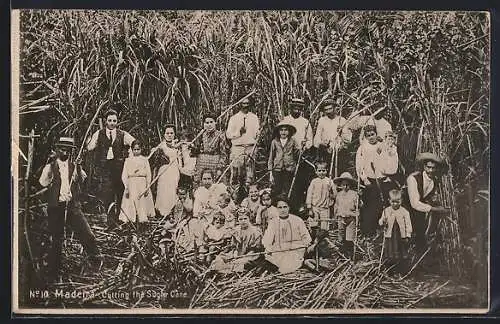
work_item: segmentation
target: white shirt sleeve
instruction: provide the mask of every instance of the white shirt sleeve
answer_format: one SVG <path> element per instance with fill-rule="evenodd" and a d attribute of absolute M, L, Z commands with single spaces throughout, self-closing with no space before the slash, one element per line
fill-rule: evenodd
<path fill-rule="evenodd" d="M 420 201 L 420 195 L 417 188 L 417 183 L 414 177 L 415 176 L 410 175 L 407 179 L 407 184 L 408 194 L 411 206 L 416 210 L 418 211 L 427 213 L 431 210 L 431 206 Z"/>
<path fill-rule="evenodd" d="M 230 140 L 237 138 L 241 136 L 239 130 L 237 120 L 236 122 L 237 116 L 235 115 L 233 115 L 229 120 L 227 129 L 226 134 L 227 138 Z"/>
<path fill-rule="evenodd" d="M 51 166 L 50 164 L 46 164 L 44 168 L 40 177 L 39 182 L 43 187 L 45 187 L 49 186 L 52 181 L 53 177 Z"/>
<path fill-rule="evenodd" d="M 87 145 L 87 150 L 90 151 L 94 150 L 95 149 L 97 145 L 98 135 L 99 131 L 96 131 L 92 136 L 90 140 Z"/>
<path fill-rule="evenodd" d="M 122 131 L 124 132 L 124 145 L 130 146 L 135 139 L 134 137 L 127 132 L 126 131 Z"/>

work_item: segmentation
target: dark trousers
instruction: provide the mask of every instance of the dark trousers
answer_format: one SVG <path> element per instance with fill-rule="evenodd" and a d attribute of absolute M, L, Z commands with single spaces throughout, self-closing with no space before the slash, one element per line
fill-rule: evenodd
<path fill-rule="evenodd" d="M 427 227 L 427 221 L 425 213 L 419 212 L 413 210 L 410 215 L 413 229 L 413 231 L 415 234 L 415 245 L 416 251 L 420 253 L 425 251 L 427 245 L 426 240 L 425 232 Z"/>
<path fill-rule="evenodd" d="M 342 148 L 337 151 L 337 158 L 333 157 L 332 176 L 333 178 L 335 175 L 335 169 L 337 169 L 337 177 L 343 172 L 350 171 L 351 167 L 349 162 L 350 160 L 349 152 L 346 148 Z M 322 161 L 327 163 L 327 170 L 329 173 L 332 159 L 333 152 L 329 153 L 328 150 L 328 146 L 320 145 L 317 151 L 317 160 Z M 335 166 L 335 159 L 337 163 L 337 168 Z"/>
<path fill-rule="evenodd" d="M 272 187 L 273 197 L 277 197 L 279 195 L 283 195 L 288 196 L 289 191 L 293 177 L 293 172 L 287 171 L 272 171 L 274 180 L 274 183 Z"/>
<path fill-rule="evenodd" d="M 186 188 L 190 193 L 193 189 L 194 182 L 193 177 L 182 173 L 180 173 L 180 179 L 179 177 L 178 187 Z"/>
<path fill-rule="evenodd" d="M 107 218 L 107 226 L 114 226 L 118 224 L 118 216 L 120 212 L 121 204 L 123 196 L 124 188 L 121 177 L 123 166 L 123 161 L 117 160 L 108 160 L 101 163 L 97 169 L 98 185 L 98 197 L 102 202 L 104 207 L 108 213 Z M 116 203 L 115 208 L 108 212 L 109 206 L 114 202 Z"/>
<path fill-rule="evenodd" d="M 65 203 L 60 203 L 58 206 L 48 207 L 48 219 L 49 231 L 52 237 L 52 243 L 48 258 L 49 267 L 50 271 L 50 275 L 54 277 L 58 275 L 61 268 L 62 258 L 62 246 L 64 239 L 64 233 Z M 95 238 L 87 221 L 81 210 L 80 206 L 75 206 L 70 203 L 68 206 L 66 218 L 66 223 L 73 231 L 83 246 L 88 255 L 98 255 L 99 253 Z"/>
<path fill-rule="evenodd" d="M 363 206 L 360 211 L 360 224 L 362 233 L 367 236 L 371 236 L 375 235 L 378 227 L 378 221 L 382 214 L 384 207 L 388 205 L 387 199 L 384 192 L 382 179 L 378 179 L 378 184 L 376 179 L 372 178 L 368 178 L 370 185 L 366 186 L 363 192 L 362 198 L 363 202 Z"/>
<path fill-rule="evenodd" d="M 290 210 L 292 214 L 298 215 L 300 207 L 305 205 L 305 201 L 308 187 L 311 181 L 315 177 L 315 172 L 314 168 L 305 162 L 302 161 L 299 166 L 295 179 L 292 190 L 290 198 Z"/>

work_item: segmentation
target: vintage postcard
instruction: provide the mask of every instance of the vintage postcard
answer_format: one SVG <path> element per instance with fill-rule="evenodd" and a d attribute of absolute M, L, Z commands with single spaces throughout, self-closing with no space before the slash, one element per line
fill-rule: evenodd
<path fill-rule="evenodd" d="M 490 17 L 488 12 L 458 11 L 139 11 L 123 10 L 12 10 L 12 172 L 14 189 L 13 236 L 13 314 L 252 314 L 487 313 L 490 303 L 489 257 L 490 87 Z"/>

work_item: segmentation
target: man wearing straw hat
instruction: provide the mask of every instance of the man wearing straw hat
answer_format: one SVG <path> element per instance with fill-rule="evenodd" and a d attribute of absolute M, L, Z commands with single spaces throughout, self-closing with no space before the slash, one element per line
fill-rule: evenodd
<path fill-rule="evenodd" d="M 81 184 L 87 178 L 86 174 L 78 163 L 76 164 L 69 161 L 72 149 L 75 147 L 73 138 L 67 137 L 61 137 L 55 146 L 56 150 L 50 161 L 45 166 L 40 177 L 39 182 L 42 186 L 47 187 L 47 196 L 48 208 L 47 208 L 49 231 L 52 238 L 52 243 L 48 258 L 49 274 L 49 282 L 51 282 L 59 277 L 62 261 L 62 245 L 64 238 L 64 228 L 66 224 L 70 226 L 75 233 L 82 244 L 91 261 L 95 261 L 100 259 L 100 255 L 95 238 L 86 219 L 83 214 L 79 197 Z"/>
<path fill-rule="evenodd" d="M 238 113 L 230 117 L 227 128 L 226 136 L 232 143 L 230 155 L 230 160 L 232 164 L 232 169 L 231 178 L 233 182 L 238 181 L 242 178 L 244 170 L 246 171 L 246 178 L 245 182 L 249 184 L 253 181 L 254 171 L 255 145 L 257 145 L 257 138 L 259 131 L 259 120 L 257 116 L 249 110 L 254 106 L 254 98 L 251 96 L 241 100 L 239 105 L 240 109 Z"/>
<path fill-rule="evenodd" d="M 447 171 L 447 164 L 439 157 L 435 154 L 429 152 L 425 152 L 417 156 L 417 162 L 423 164 L 423 170 L 412 173 L 407 179 L 407 187 L 410 206 L 410 213 L 415 235 L 415 241 L 417 252 L 423 252 L 426 248 L 426 230 L 429 224 L 429 219 L 430 213 L 437 214 L 447 213 L 449 209 L 441 206 L 437 206 L 435 195 L 438 184 L 437 180 L 439 174 Z"/>
<path fill-rule="evenodd" d="M 334 108 L 336 104 L 333 99 L 326 99 L 322 105 L 323 111 L 325 115 L 320 118 L 318 122 L 316 133 L 314 137 L 313 144 L 318 150 L 318 156 L 320 160 L 331 162 L 332 156 L 336 151 L 338 155 L 337 159 L 338 165 L 337 167 L 339 172 L 346 171 L 348 158 L 346 152 L 342 148 L 352 141 L 352 134 L 346 124 L 346 119 L 341 116 L 338 116 Z"/>
<path fill-rule="evenodd" d="M 98 197 L 102 202 L 108 213 L 107 220 L 107 224 L 109 228 L 115 228 L 118 224 L 118 217 L 124 190 L 124 186 L 121 179 L 122 172 L 125 158 L 129 150 L 128 149 L 135 138 L 127 132 L 117 128 L 118 114 L 116 110 L 110 109 L 105 113 L 106 123 L 106 127 L 95 132 L 91 138 L 87 146 L 88 151 L 95 151 L 96 167 L 96 177 L 98 180 L 98 187 L 97 189 Z M 115 202 L 115 210 L 110 210 L 110 205 Z"/>

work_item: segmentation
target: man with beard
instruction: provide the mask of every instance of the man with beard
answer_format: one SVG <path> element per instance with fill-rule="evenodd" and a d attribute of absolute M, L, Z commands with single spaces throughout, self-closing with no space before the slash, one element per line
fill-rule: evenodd
<path fill-rule="evenodd" d="M 88 151 L 95 150 L 96 172 L 96 177 L 98 180 L 97 193 L 98 197 L 102 202 L 108 213 L 107 220 L 107 224 L 109 228 L 115 228 L 118 224 L 118 217 L 124 190 L 124 186 L 121 179 L 122 172 L 125 158 L 129 150 L 128 149 L 135 139 L 127 132 L 117 128 L 117 124 L 118 114 L 116 110 L 110 109 L 105 113 L 106 123 L 106 127 L 95 132 L 91 138 L 87 146 Z M 113 202 L 116 204 L 114 209 L 109 208 Z"/>
<path fill-rule="evenodd" d="M 71 151 L 74 147 L 74 142 L 73 138 L 65 137 L 61 137 L 56 145 L 56 151 L 50 158 L 49 162 L 45 166 L 40 177 L 39 182 L 42 186 L 47 187 L 47 198 L 48 206 L 47 210 L 49 231 L 52 237 L 52 241 L 48 259 L 49 275 L 48 280 L 49 284 L 58 278 L 62 263 L 62 246 L 64 238 L 64 228 L 66 224 L 70 226 L 82 244 L 88 256 L 90 261 L 98 261 L 101 257 L 93 234 L 89 225 L 82 212 L 80 200 L 80 187 L 82 183 L 86 178 L 86 174 L 82 169 L 79 163 L 73 163 L 69 161 L 69 156 Z"/>
<path fill-rule="evenodd" d="M 447 213 L 449 209 L 438 205 L 436 195 L 438 183 L 437 180 L 440 173 L 446 171 L 447 167 L 446 163 L 436 155 L 432 153 L 426 152 L 417 156 L 417 162 L 423 163 L 423 170 L 412 173 L 407 179 L 407 186 L 411 219 L 413 228 L 415 233 L 415 240 L 416 250 L 421 253 L 426 249 L 426 229 L 433 227 L 430 221 L 431 215 Z"/>

